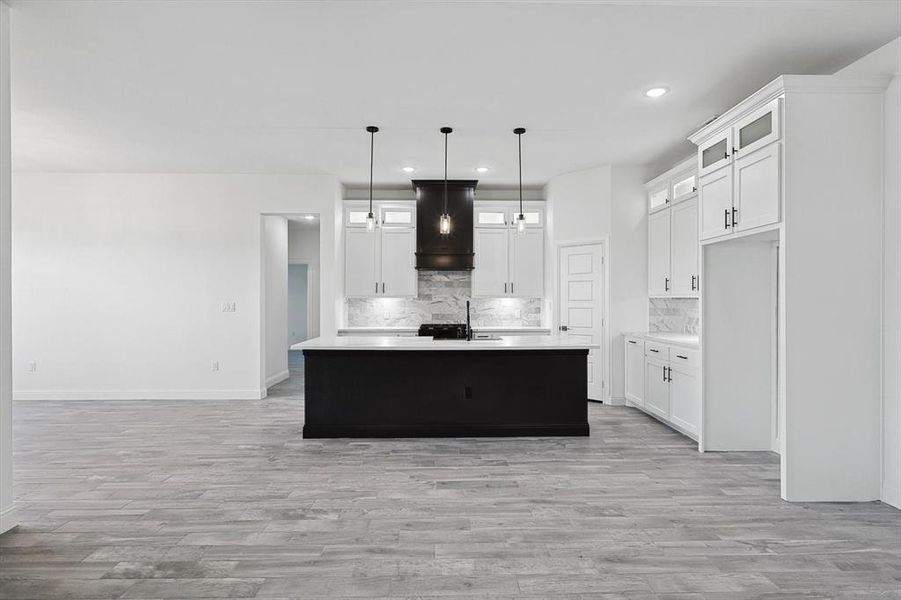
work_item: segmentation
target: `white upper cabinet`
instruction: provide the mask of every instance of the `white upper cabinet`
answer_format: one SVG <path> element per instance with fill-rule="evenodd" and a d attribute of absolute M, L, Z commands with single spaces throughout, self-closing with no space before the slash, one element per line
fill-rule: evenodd
<path fill-rule="evenodd" d="M 417 293 L 417 274 L 415 268 L 415 205 L 411 202 L 381 202 L 373 204 L 373 212 L 378 223 L 374 231 L 366 230 L 366 218 L 369 212 L 368 203 L 347 202 L 344 209 L 345 221 L 345 296 L 350 297 L 415 297 Z"/>
<path fill-rule="evenodd" d="M 777 98 L 764 107 L 753 112 L 739 120 L 733 128 L 734 142 L 733 152 L 736 159 L 778 140 L 780 136 L 780 102 Z"/>
<path fill-rule="evenodd" d="M 365 224 L 363 228 L 348 226 L 345 231 L 345 295 L 352 297 L 363 297 L 379 295 L 379 288 L 377 258 L 377 233 L 365 230 Z"/>
<path fill-rule="evenodd" d="M 499 297 L 508 296 L 536 298 L 544 296 L 544 236 L 545 208 L 543 203 L 534 201 L 524 203 L 522 211 L 526 222 L 526 232 L 517 233 L 516 222 L 520 208 L 518 203 L 488 203 L 476 202 L 474 210 L 474 268 L 472 276 L 472 294 L 476 297 Z"/>
<path fill-rule="evenodd" d="M 509 207 L 504 205 L 481 205 L 477 203 L 474 209 L 474 228 L 505 228 L 510 225 L 509 220 L 510 214 Z"/>
<path fill-rule="evenodd" d="M 649 211 L 652 212 L 666 207 L 669 203 L 670 185 L 670 181 L 664 181 L 657 186 L 648 190 L 648 199 Z"/>
<path fill-rule="evenodd" d="M 668 189 L 666 204 L 655 211 L 651 211 L 648 218 L 648 294 L 652 297 L 697 297 L 699 286 L 699 252 L 697 196 L 698 190 L 696 159 L 692 157 L 646 184 L 650 210 L 656 190 Z"/>
<path fill-rule="evenodd" d="M 781 122 L 782 100 L 776 98 L 757 108 L 737 117 L 719 132 L 711 135 L 698 146 L 699 184 L 700 240 L 707 241 L 728 237 L 753 229 L 778 224 L 781 220 Z M 728 153 L 728 160 L 717 162 L 715 158 L 724 141 L 728 142 L 724 155 Z"/>
<path fill-rule="evenodd" d="M 697 176 L 694 169 L 691 171 L 677 176 L 673 179 L 671 196 L 674 204 L 691 197 L 697 192 Z"/>
<path fill-rule="evenodd" d="M 732 129 L 726 129 L 726 130 L 708 140 L 699 146 L 698 151 L 698 175 L 701 177 L 731 164 L 732 156 Z"/>
<path fill-rule="evenodd" d="M 670 257 L 671 235 L 671 212 L 667 210 L 654 213 L 649 217 L 648 238 L 648 291 L 650 296 L 666 296 L 670 290 Z"/>
<path fill-rule="evenodd" d="M 415 269 L 415 229 L 409 228 L 390 228 L 386 223 L 381 232 L 381 272 L 380 291 L 382 295 L 394 297 L 405 296 L 414 297 L 417 293 L 417 273 Z"/>
<path fill-rule="evenodd" d="M 732 213 L 732 183 L 733 179 L 731 169 L 724 169 L 708 175 L 700 177 L 699 182 L 700 240 L 705 240 L 727 235 L 731 233 Z"/>
<path fill-rule="evenodd" d="M 742 153 L 735 158 L 733 172 L 733 209 L 735 214 L 734 230 L 741 231 L 780 222 L 780 211 L 781 182 L 780 173 L 780 144 L 770 144 L 747 154 Z"/>
<path fill-rule="evenodd" d="M 674 296 L 689 296 L 696 295 L 699 289 L 699 245 L 697 199 L 693 199 L 673 206 L 671 210 L 671 253 L 670 290 Z"/>
<path fill-rule="evenodd" d="M 508 229 L 487 228 L 476 228 L 474 232 L 474 269 L 472 275 L 472 296 L 497 297 L 509 295 L 509 251 Z"/>
<path fill-rule="evenodd" d="M 512 251 L 510 255 L 510 295 L 531 298 L 542 297 L 544 290 L 544 231 L 540 229 L 527 229 L 523 234 L 515 233 L 511 234 L 512 244 Z"/>

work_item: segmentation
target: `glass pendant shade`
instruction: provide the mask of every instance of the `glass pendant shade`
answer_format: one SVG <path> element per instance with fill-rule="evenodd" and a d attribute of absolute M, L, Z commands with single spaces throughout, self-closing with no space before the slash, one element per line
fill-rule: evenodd
<path fill-rule="evenodd" d="M 440 216 L 439 227 L 439 233 L 443 235 L 449 234 L 451 230 L 451 220 L 449 214 L 444 214 Z"/>
<path fill-rule="evenodd" d="M 374 231 L 375 227 L 375 220 L 373 212 L 369 212 L 366 218 L 366 229 L 370 232 Z"/>
<path fill-rule="evenodd" d="M 516 227 L 517 233 L 521 234 L 526 232 L 526 221 L 523 213 L 520 213 L 516 219 Z"/>

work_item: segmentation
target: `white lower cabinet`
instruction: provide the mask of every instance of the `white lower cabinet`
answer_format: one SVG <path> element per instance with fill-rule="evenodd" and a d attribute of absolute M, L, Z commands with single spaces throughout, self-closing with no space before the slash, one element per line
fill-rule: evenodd
<path fill-rule="evenodd" d="M 626 399 L 639 406 L 644 406 L 645 370 L 645 349 L 644 340 L 637 338 L 627 337 L 625 343 L 625 389 L 624 391 Z"/>
<path fill-rule="evenodd" d="M 669 384 L 667 377 L 668 369 L 668 363 L 655 358 L 646 358 L 645 409 L 648 411 L 661 418 L 666 419 L 669 417 L 670 402 L 670 395 Z"/>
<path fill-rule="evenodd" d="M 700 381 L 699 372 L 697 368 L 684 367 L 675 363 L 671 364 L 668 377 L 670 398 L 669 399 L 671 412 L 670 419 L 676 426 L 693 436 L 697 437 L 700 420 Z"/>
<path fill-rule="evenodd" d="M 694 439 L 699 437 L 701 415 L 700 354 L 698 350 L 664 344 L 637 336 L 625 336 L 625 397 L 628 405 L 637 407 L 666 424 Z"/>

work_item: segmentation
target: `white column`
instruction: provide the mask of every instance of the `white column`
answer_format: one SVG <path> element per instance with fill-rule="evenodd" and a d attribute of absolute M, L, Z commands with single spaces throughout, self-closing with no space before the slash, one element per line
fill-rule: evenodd
<path fill-rule="evenodd" d="M 12 438 L 11 335 L 11 139 L 10 116 L 10 48 L 9 44 L 10 20 L 8 4 L 0 0 L 0 534 L 17 525 L 13 501 Z"/>

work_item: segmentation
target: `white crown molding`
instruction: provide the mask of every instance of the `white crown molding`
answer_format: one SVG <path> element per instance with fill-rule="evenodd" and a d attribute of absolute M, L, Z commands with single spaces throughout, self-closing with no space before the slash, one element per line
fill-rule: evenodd
<path fill-rule="evenodd" d="M 699 129 L 687 138 L 694 144 L 699 145 L 712 135 L 731 125 L 741 116 L 765 105 L 774 99 L 786 94 L 803 93 L 883 93 L 892 77 L 860 77 L 825 75 L 781 75 L 742 101 L 719 116 L 715 120 Z"/>

